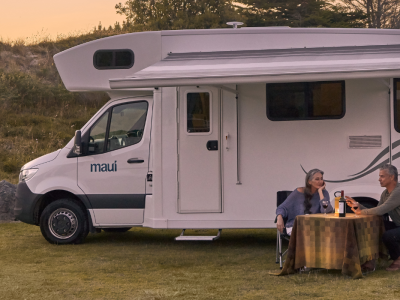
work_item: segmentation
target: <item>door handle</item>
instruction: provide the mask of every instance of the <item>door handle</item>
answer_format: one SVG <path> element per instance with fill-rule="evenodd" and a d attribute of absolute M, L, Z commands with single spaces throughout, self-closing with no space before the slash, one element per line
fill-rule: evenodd
<path fill-rule="evenodd" d="M 209 151 L 213 151 L 218 150 L 218 140 L 211 140 L 207 142 L 206 146 Z"/>
<path fill-rule="evenodd" d="M 131 158 L 126 161 L 130 164 L 135 163 L 143 163 L 144 161 L 143 159 L 135 158 Z"/>

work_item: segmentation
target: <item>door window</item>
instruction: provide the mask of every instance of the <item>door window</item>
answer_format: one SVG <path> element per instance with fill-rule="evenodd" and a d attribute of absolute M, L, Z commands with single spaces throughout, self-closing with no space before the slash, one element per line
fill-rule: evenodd
<path fill-rule="evenodd" d="M 114 106 L 111 110 L 109 110 L 103 114 L 91 129 L 89 134 L 88 149 L 87 155 L 99 154 L 139 143 L 141 141 L 143 134 L 146 120 L 148 105 L 147 101 L 141 101 Z"/>
<path fill-rule="evenodd" d="M 400 132 L 400 80 L 399 78 L 395 78 L 394 81 L 394 127 L 397 132 Z"/>
<path fill-rule="evenodd" d="M 199 93 L 187 93 L 187 100 L 186 104 L 187 112 L 187 133 L 206 133 L 210 132 L 210 116 L 211 118 L 210 109 L 210 93 L 204 92 Z"/>
<path fill-rule="evenodd" d="M 104 143 L 106 136 L 106 132 L 108 120 L 109 112 L 105 112 L 90 130 L 88 148 L 88 154 L 99 154 L 104 152 Z"/>
<path fill-rule="evenodd" d="M 107 151 L 111 151 L 139 143 L 142 139 L 147 113 L 148 103 L 143 101 L 144 102 L 138 102 L 125 104 L 113 107 L 112 112 L 110 126 L 108 137 Z"/>

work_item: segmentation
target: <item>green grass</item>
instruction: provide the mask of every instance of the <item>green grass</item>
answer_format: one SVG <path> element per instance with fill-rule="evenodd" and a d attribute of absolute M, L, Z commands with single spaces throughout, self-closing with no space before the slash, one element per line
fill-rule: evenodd
<path fill-rule="evenodd" d="M 276 231 L 272 229 L 258 230 L 223 230 L 221 239 L 214 242 L 176 242 L 172 239 L 179 234 L 180 230 L 161 230 L 141 228 L 135 228 L 124 234 L 116 234 L 102 233 L 88 236 L 85 244 L 60 246 L 48 244 L 41 235 L 39 228 L 21 223 L 0 224 L 0 299 L 186 299 L 370 299 L 400 299 L 399 272 L 387 272 L 383 269 L 388 263 L 383 261 L 376 272 L 369 274 L 363 279 L 355 280 L 341 275 L 339 271 L 323 271 L 307 274 L 299 274 L 280 277 L 269 275 L 269 272 L 279 270 L 278 266 L 275 262 L 275 243 Z M 217 231 L 197 231 L 196 234 L 215 234 Z"/>
<path fill-rule="evenodd" d="M 74 136 L 75 130 L 80 129 L 97 111 L 109 98 L 105 93 L 70 93 L 60 84 L 55 82 L 50 83 L 34 74 L 30 74 L 19 71 L 0 72 L 0 180 L 6 180 L 14 184 L 18 182 L 19 169 L 26 163 L 38 157 L 61 148 Z"/>
<path fill-rule="evenodd" d="M 61 148 L 73 137 L 75 130 L 80 129 L 109 98 L 105 93 L 72 93 L 66 90 L 56 69 L 53 59 L 53 55 L 63 50 L 89 41 L 124 32 L 109 30 L 107 31 L 94 31 L 77 35 L 61 36 L 53 40 L 47 37 L 35 37 L 27 42 L 23 40 L 11 41 L 0 41 L 0 180 L 6 180 L 12 183 L 17 184 L 20 168 L 26 163 L 38 157 Z"/>
<path fill-rule="evenodd" d="M 109 98 L 103 93 L 93 93 L 88 95 L 80 94 L 75 95 L 69 99 L 64 99 L 56 98 L 51 103 L 38 101 L 35 106 L 19 105 L 15 102 L 8 106 L 0 101 L 0 180 L 6 180 L 15 184 L 18 182 L 18 176 L 20 168 L 26 163 L 38 157 L 54 151 L 63 147 L 74 135 L 75 130 L 80 129 L 98 110 Z"/>

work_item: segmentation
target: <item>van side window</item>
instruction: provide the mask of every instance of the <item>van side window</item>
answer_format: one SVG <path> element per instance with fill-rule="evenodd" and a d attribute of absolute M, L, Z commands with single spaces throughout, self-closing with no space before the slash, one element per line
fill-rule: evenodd
<path fill-rule="evenodd" d="M 325 119 L 335 119 L 342 118 L 345 113 L 345 81 L 332 81 L 330 82 L 312 82 L 290 83 L 272 83 L 266 85 L 267 93 L 267 117 L 273 121 L 302 120 Z"/>
<path fill-rule="evenodd" d="M 395 78 L 394 81 L 394 123 L 394 127 L 397 132 L 400 132 L 400 78 Z"/>
<path fill-rule="evenodd" d="M 142 138 L 144 130 L 148 106 L 147 102 L 139 102 L 131 103 L 115 106 L 112 111 L 109 134 L 108 135 L 107 151 L 115 150 L 124 147 L 136 144 L 140 142 Z"/>
<path fill-rule="evenodd" d="M 128 49 L 117 49 L 113 50 L 99 50 L 94 53 L 93 59 L 93 63 L 95 68 L 100 70 L 113 69 L 127 69 L 131 68 L 134 64 L 134 54 L 132 50 Z"/>
<path fill-rule="evenodd" d="M 186 109 L 187 107 L 187 133 L 199 133 L 210 132 L 210 93 L 204 92 L 199 93 L 188 93 L 187 96 Z"/>
<path fill-rule="evenodd" d="M 105 112 L 94 125 L 91 129 L 89 134 L 88 153 L 89 154 L 99 154 L 104 152 L 104 145 L 106 134 L 108 120 L 109 112 Z"/>

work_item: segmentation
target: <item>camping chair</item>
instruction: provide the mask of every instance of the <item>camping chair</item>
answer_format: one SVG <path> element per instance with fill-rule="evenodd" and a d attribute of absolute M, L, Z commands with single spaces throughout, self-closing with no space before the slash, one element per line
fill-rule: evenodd
<path fill-rule="evenodd" d="M 287 250 L 282 253 L 282 239 L 289 241 L 290 237 L 286 232 L 286 228 L 284 228 L 284 232 L 280 233 L 278 229 L 277 232 L 276 253 L 276 263 L 280 263 L 280 269 L 282 269 L 284 260 L 283 259 L 284 255 L 286 254 Z M 277 194 L 277 207 L 286 200 L 286 198 L 290 195 L 292 191 L 278 191 Z M 284 223 L 286 224 L 287 219 L 286 221 L 284 218 Z M 275 224 L 277 221 L 277 219 L 275 219 Z"/>

